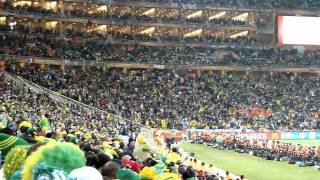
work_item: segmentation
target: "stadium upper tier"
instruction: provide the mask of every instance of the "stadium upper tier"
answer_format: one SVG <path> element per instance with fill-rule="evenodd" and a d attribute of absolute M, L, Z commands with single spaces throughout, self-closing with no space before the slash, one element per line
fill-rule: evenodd
<path fill-rule="evenodd" d="M 8 71 L 21 76 L 40 85 L 87 104 L 121 116 L 135 122 L 157 127 L 179 128 L 185 126 L 196 128 L 237 128 L 247 128 L 262 131 L 266 129 L 271 130 L 291 131 L 296 130 L 311 130 L 319 128 L 319 104 L 320 86 L 319 76 L 314 74 L 302 74 L 295 76 L 289 73 L 258 74 L 232 73 L 224 73 L 181 71 L 174 72 L 167 70 L 144 70 L 108 69 L 84 67 L 83 68 L 66 66 L 64 70 L 57 66 L 45 66 L 29 65 L 22 67 L 13 64 L 7 67 Z"/>
<path fill-rule="evenodd" d="M 67 3 L 81 3 L 103 5 L 112 5 L 131 6 L 154 7 L 164 7 L 192 9 L 207 8 L 236 8 L 240 9 L 242 8 L 259 10 L 274 9 L 308 9 L 306 10 L 315 9 L 319 9 L 320 5 L 320 2 L 315 0 L 266 0 L 262 1 L 256 0 L 64 0 L 60 2 Z"/>
<path fill-rule="evenodd" d="M 182 7 L 187 1 L 174 8 L 175 2 L 157 1 L 157 5 L 171 4 L 172 6 L 160 6 L 152 7 L 147 3 L 148 7 L 142 5 L 143 3 L 135 1 L 113 1 L 104 5 L 95 1 L 88 3 L 57 1 L 14 1 L 1 4 L 0 19 L 1 42 L 0 51 L 3 60 L 7 55 L 24 56 L 31 58 L 48 58 L 64 60 L 96 61 L 100 63 L 133 63 L 168 64 L 180 65 L 187 64 L 209 65 L 264 66 L 299 67 L 319 66 L 319 52 L 314 50 L 306 50 L 303 54 L 296 50 L 280 48 L 274 43 L 275 35 L 274 31 L 276 11 L 257 11 L 253 9 L 211 9 L 198 6 L 199 4 L 214 3 L 210 1 L 197 1 L 196 8 Z M 236 1 L 214 1 L 222 5 L 244 5 L 252 1 L 240 0 Z M 317 12 L 315 11 L 298 11 L 302 14 Z M 304 3 L 306 6 L 313 2 L 309 1 Z M 295 10 L 287 14 L 295 14 Z M 286 4 L 284 0 L 279 4 Z"/>
<path fill-rule="evenodd" d="M 256 20 L 257 15 L 249 10 L 245 11 L 200 9 L 201 10 L 173 8 L 155 8 L 123 6 L 116 6 L 112 5 L 108 6 L 104 5 L 81 4 L 75 3 L 59 5 L 55 4 L 53 5 L 44 3 L 36 5 L 30 1 L 21 1 L 22 3 L 17 2 L 12 4 L 3 4 L 1 15 L 18 16 L 22 18 L 35 18 L 42 19 L 41 15 L 54 16 L 49 19 L 56 18 L 53 20 L 62 20 L 71 21 L 66 18 L 71 18 L 79 19 L 74 22 L 85 22 L 85 19 L 89 19 L 93 23 L 104 23 L 121 25 L 120 20 L 122 24 L 133 25 L 142 25 L 168 27 L 201 28 L 220 26 L 242 26 L 242 28 L 255 27 L 257 24 L 262 25 L 267 22 L 260 21 L 261 19 Z M 265 16 L 268 16 L 268 13 L 264 13 Z M 33 17 L 29 15 L 33 13 Z M 20 14 L 27 14 L 24 16 Z"/>
<path fill-rule="evenodd" d="M 111 34 L 106 37 L 102 35 L 100 36 L 94 33 L 84 35 L 80 32 L 71 32 L 67 33 L 62 37 L 54 35 L 61 32 L 51 31 L 47 31 L 37 28 L 33 30 L 28 29 L 24 29 L 24 26 L 19 26 L 15 32 L 8 32 L 0 35 L 0 54 L 5 55 L 26 56 L 30 58 L 53 58 L 65 60 L 85 60 L 94 61 L 101 64 L 113 62 L 122 63 L 140 63 L 163 64 L 186 64 L 209 65 L 268 66 L 272 65 L 276 66 L 291 67 L 302 67 L 319 66 L 319 51 L 307 51 L 303 54 L 298 53 L 297 50 L 291 49 L 266 48 L 262 49 L 252 47 L 248 48 L 246 44 L 254 46 L 255 42 L 254 39 L 239 38 L 231 39 L 216 39 L 212 38 L 212 44 L 219 44 L 215 47 L 207 46 L 196 46 L 194 47 L 185 45 L 175 46 L 151 46 L 147 43 L 143 44 L 139 44 L 133 39 L 141 39 L 145 41 L 154 41 L 147 35 L 131 36 L 127 34 Z M 189 39 L 181 38 L 182 41 L 198 40 L 196 39 Z M 41 36 L 45 31 L 48 36 Z M 162 38 L 162 36 L 158 36 L 154 38 Z M 220 42 L 225 46 L 219 46 Z"/>

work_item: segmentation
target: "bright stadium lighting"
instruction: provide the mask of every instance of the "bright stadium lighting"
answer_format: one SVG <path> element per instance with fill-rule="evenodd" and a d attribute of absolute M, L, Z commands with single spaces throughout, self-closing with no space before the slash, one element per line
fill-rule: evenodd
<path fill-rule="evenodd" d="M 248 13 L 244 13 L 239 15 L 238 15 L 232 18 L 233 20 L 246 21 L 248 17 Z"/>
<path fill-rule="evenodd" d="M 51 1 L 53 2 L 46 2 L 45 5 L 45 9 L 51 9 L 56 7 L 57 6 L 57 2 L 55 1 Z"/>
<path fill-rule="evenodd" d="M 199 29 L 188 33 L 182 36 L 186 37 L 190 37 L 197 36 L 201 35 L 201 34 L 203 30 L 201 29 Z"/>
<path fill-rule="evenodd" d="M 242 32 L 241 32 L 231 35 L 230 38 L 235 38 L 243 36 L 247 36 L 248 35 L 248 31 L 244 31 Z"/>
<path fill-rule="evenodd" d="M 150 34 L 154 32 L 155 31 L 155 27 L 152 27 L 148 28 L 138 33 L 141 34 Z"/>
<path fill-rule="evenodd" d="M 209 17 L 209 20 L 215 19 L 219 19 L 225 16 L 226 15 L 226 11 L 222 11 L 224 12 L 221 12 L 212 16 Z"/>
<path fill-rule="evenodd" d="M 98 9 L 97 7 L 97 11 L 107 11 L 107 6 L 105 5 L 100 6 Z"/>
<path fill-rule="evenodd" d="M 14 2 L 13 5 L 14 7 L 19 6 L 23 6 L 28 5 L 26 6 L 31 6 L 32 2 L 30 1 L 17 1 L 19 2 Z"/>
<path fill-rule="evenodd" d="M 0 17 L 0 24 L 5 24 L 6 22 L 6 17 Z"/>
<path fill-rule="evenodd" d="M 320 30 L 320 17 L 307 17 L 287 16 L 279 16 L 278 19 L 278 43 L 281 44 L 285 44 L 306 45 L 320 45 L 320 38 L 319 34 Z"/>
<path fill-rule="evenodd" d="M 197 11 L 191 14 L 190 14 L 187 16 L 185 17 L 188 19 L 197 17 L 202 16 L 202 10 L 198 11 Z"/>
<path fill-rule="evenodd" d="M 150 16 L 153 15 L 155 12 L 155 8 L 152 8 L 148 10 L 141 14 L 144 15 Z"/>

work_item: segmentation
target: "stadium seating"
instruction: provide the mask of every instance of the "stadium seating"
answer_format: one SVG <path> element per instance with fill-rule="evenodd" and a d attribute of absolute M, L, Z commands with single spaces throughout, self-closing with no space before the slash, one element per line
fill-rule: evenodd
<path fill-rule="evenodd" d="M 239 176 L 197 159 L 203 153 L 194 148 L 189 154 L 182 149 L 181 141 L 216 151 L 237 154 L 273 161 L 283 161 L 301 167 L 320 166 L 320 147 L 283 142 L 280 136 L 290 139 L 320 139 L 320 83 L 319 79 L 320 50 L 316 44 L 284 42 L 284 29 L 284 17 L 298 16 L 313 18 L 319 15 L 320 1 L 316 0 L 113 0 L 21 1 L 0 1 L 0 179 L 13 180 L 65 179 L 104 180 L 114 179 L 127 180 L 180 180 L 245 180 L 244 175 Z M 209 162 L 211 157 L 205 157 Z"/>
<path fill-rule="evenodd" d="M 299 54 L 296 50 L 278 49 L 259 49 L 235 48 L 222 49 L 218 48 L 192 47 L 187 46 L 182 48 L 172 47 L 135 46 L 133 45 L 115 45 L 107 42 L 103 39 L 81 40 L 68 40 L 47 36 L 46 37 L 26 35 L 5 34 L 0 36 L 0 54 L 5 55 L 12 55 L 32 57 L 55 58 L 70 60 L 83 60 L 100 61 L 106 63 L 110 62 L 129 63 L 141 63 L 164 64 L 183 64 L 218 65 L 231 65 L 254 66 L 267 66 L 274 65 L 279 66 L 294 67 L 317 66 L 320 62 L 318 52 L 307 52 L 303 55 Z M 130 37 L 123 35 L 117 35 L 116 39 L 126 38 L 126 42 Z M 224 41 L 227 43 L 229 40 L 213 39 L 209 41 Z M 137 36 L 141 39 L 151 39 L 147 36 Z M 239 43 L 245 42 L 240 37 Z M 230 40 L 231 44 L 237 41 Z M 254 42 L 248 39 L 248 43 Z"/>
<path fill-rule="evenodd" d="M 210 168 L 209 164 L 202 163 L 202 169 L 193 170 L 189 163 L 189 156 L 179 156 L 176 146 L 170 153 L 166 153 L 160 137 L 156 137 L 158 147 L 152 147 L 142 134 L 136 136 L 131 134 L 138 133 L 139 123 L 129 127 L 127 123 L 121 123 L 117 117 L 83 104 L 76 103 L 25 81 L 10 75 L 3 76 L 2 73 L 1 78 L 0 95 L 1 103 L 0 109 L 1 121 L 0 138 L 1 144 L 0 149 L 4 163 L 0 174 L 2 179 L 27 179 L 39 177 L 54 177 L 59 169 L 59 178 L 83 178 L 89 180 L 99 180 L 105 178 L 129 179 L 131 180 L 143 178 L 149 179 L 156 178 L 169 178 L 178 180 L 181 176 L 185 179 L 197 176 L 201 179 L 216 175 L 212 169 L 206 174 L 196 172 Z M 151 154 L 158 157 L 151 158 Z M 80 172 L 85 170 L 85 174 Z"/>
<path fill-rule="evenodd" d="M 95 107 L 101 108 L 129 119 L 139 120 L 139 123 L 147 124 L 153 127 L 178 128 L 184 126 L 199 128 L 216 128 L 220 129 L 229 128 L 246 128 L 258 130 L 306 130 L 317 129 L 317 97 L 320 93 L 318 75 L 310 75 L 276 74 L 272 75 L 260 74 L 253 74 L 246 76 L 235 73 L 218 74 L 205 72 L 199 73 L 184 73 L 180 74 L 162 70 L 133 70 L 123 71 L 114 69 L 105 71 L 101 69 L 89 68 L 84 71 L 74 68 L 66 68 L 64 73 L 58 66 L 49 66 L 44 69 L 40 69 L 35 66 L 30 66 L 23 68 L 14 65 L 7 70 L 52 90 Z"/>

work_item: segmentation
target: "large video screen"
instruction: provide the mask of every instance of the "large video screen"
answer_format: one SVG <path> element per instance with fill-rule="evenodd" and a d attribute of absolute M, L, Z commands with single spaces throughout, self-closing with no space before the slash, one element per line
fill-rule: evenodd
<path fill-rule="evenodd" d="M 295 45 L 320 45 L 320 17 L 309 17 L 289 16 L 278 16 L 278 29 L 277 27 L 278 33 L 277 32 L 278 38 L 278 43 L 280 44 Z"/>

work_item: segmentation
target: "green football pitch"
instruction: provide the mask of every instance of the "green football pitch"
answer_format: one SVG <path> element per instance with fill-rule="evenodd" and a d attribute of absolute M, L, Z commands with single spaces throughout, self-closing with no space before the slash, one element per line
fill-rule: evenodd
<path fill-rule="evenodd" d="M 269 161 L 253 156 L 246 154 L 240 154 L 233 151 L 223 151 L 211 148 L 204 145 L 184 143 L 181 146 L 185 151 L 190 152 L 194 152 L 196 157 L 197 158 L 206 162 L 211 163 L 218 167 L 222 169 L 227 170 L 237 175 L 243 174 L 247 179 L 252 180 L 320 180 L 320 171 L 314 168 L 310 167 L 306 167 L 302 168 L 295 165 L 286 164 L 288 162 Z M 295 141 L 298 143 L 303 143 L 299 142 Z"/>

